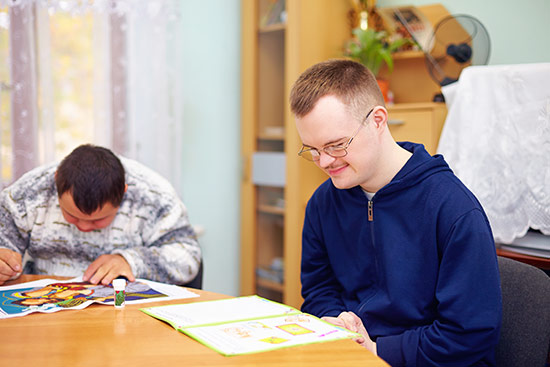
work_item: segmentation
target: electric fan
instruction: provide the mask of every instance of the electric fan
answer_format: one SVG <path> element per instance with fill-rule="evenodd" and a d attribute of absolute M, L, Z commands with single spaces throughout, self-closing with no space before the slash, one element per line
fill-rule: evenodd
<path fill-rule="evenodd" d="M 441 20 L 434 29 L 432 37 L 428 43 L 429 49 L 423 50 L 426 58 L 426 65 L 430 75 L 440 86 L 445 86 L 458 80 L 461 72 L 465 67 L 473 65 L 483 65 L 487 64 L 490 54 L 490 38 L 486 29 L 480 21 L 473 17 L 468 15 L 451 15 Z M 438 95 L 434 99 L 438 100 Z"/>

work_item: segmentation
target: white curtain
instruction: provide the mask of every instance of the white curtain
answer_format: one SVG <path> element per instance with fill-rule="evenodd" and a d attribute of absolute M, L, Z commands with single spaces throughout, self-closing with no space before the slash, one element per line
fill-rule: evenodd
<path fill-rule="evenodd" d="M 10 8 L 10 35 L 12 130 L 14 180 L 34 166 L 54 160 L 55 138 L 54 89 L 52 79 L 50 46 L 52 42 L 49 27 L 50 16 L 59 12 L 67 13 L 76 18 L 93 13 L 93 24 L 93 92 L 93 143 L 111 148 L 118 153 L 142 162 L 166 177 L 177 189 L 181 188 L 182 91 L 181 68 L 182 27 L 179 0 L 113 0 L 79 1 L 47 0 L 0 0 L 0 6 Z"/>

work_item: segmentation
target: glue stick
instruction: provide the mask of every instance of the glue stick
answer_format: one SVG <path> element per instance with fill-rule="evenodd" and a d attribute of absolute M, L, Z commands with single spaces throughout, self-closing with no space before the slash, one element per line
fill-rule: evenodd
<path fill-rule="evenodd" d="M 115 308 L 123 308 L 125 305 L 125 292 L 126 280 L 121 278 L 118 278 L 113 280 L 112 285 L 113 283 L 114 295 L 114 304 Z"/>

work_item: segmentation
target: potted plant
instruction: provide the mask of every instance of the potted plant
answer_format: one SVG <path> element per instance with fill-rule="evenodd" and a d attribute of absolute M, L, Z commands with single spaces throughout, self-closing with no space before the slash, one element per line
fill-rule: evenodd
<path fill-rule="evenodd" d="M 377 79 L 386 101 L 388 89 L 387 81 L 379 79 L 378 75 L 381 68 L 385 63 L 390 74 L 393 70 L 393 61 L 392 54 L 402 47 L 411 43 L 410 39 L 402 38 L 392 40 L 388 35 L 386 31 L 377 31 L 371 28 L 364 29 L 356 28 L 352 31 L 355 37 L 349 41 L 346 46 L 345 55 L 365 65 L 374 75 Z"/>

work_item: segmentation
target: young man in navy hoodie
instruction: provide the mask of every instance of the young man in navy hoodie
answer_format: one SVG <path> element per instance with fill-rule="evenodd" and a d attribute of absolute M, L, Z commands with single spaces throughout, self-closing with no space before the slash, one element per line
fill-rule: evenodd
<path fill-rule="evenodd" d="M 314 192 L 307 206 L 303 232 L 301 281 L 304 300 L 302 310 L 363 334 L 358 342 L 393 366 L 491 366 L 495 364 L 494 352 L 499 336 L 501 317 L 501 296 L 497 261 L 493 237 L 488 220 L 479 202 L 454 174 L 440 155 L 432 156 L 421 145 L 408 142 L 395 142 L 387 126 L 388 112 L 374 76 L 361 64 L 347 60 L 327 60 L 306 70 L 294 84 L 290 98 L 291 109 L 295 116 L 297 129 L 303 144 L 300 156 L 313 162 L 331 177 Z"/>

